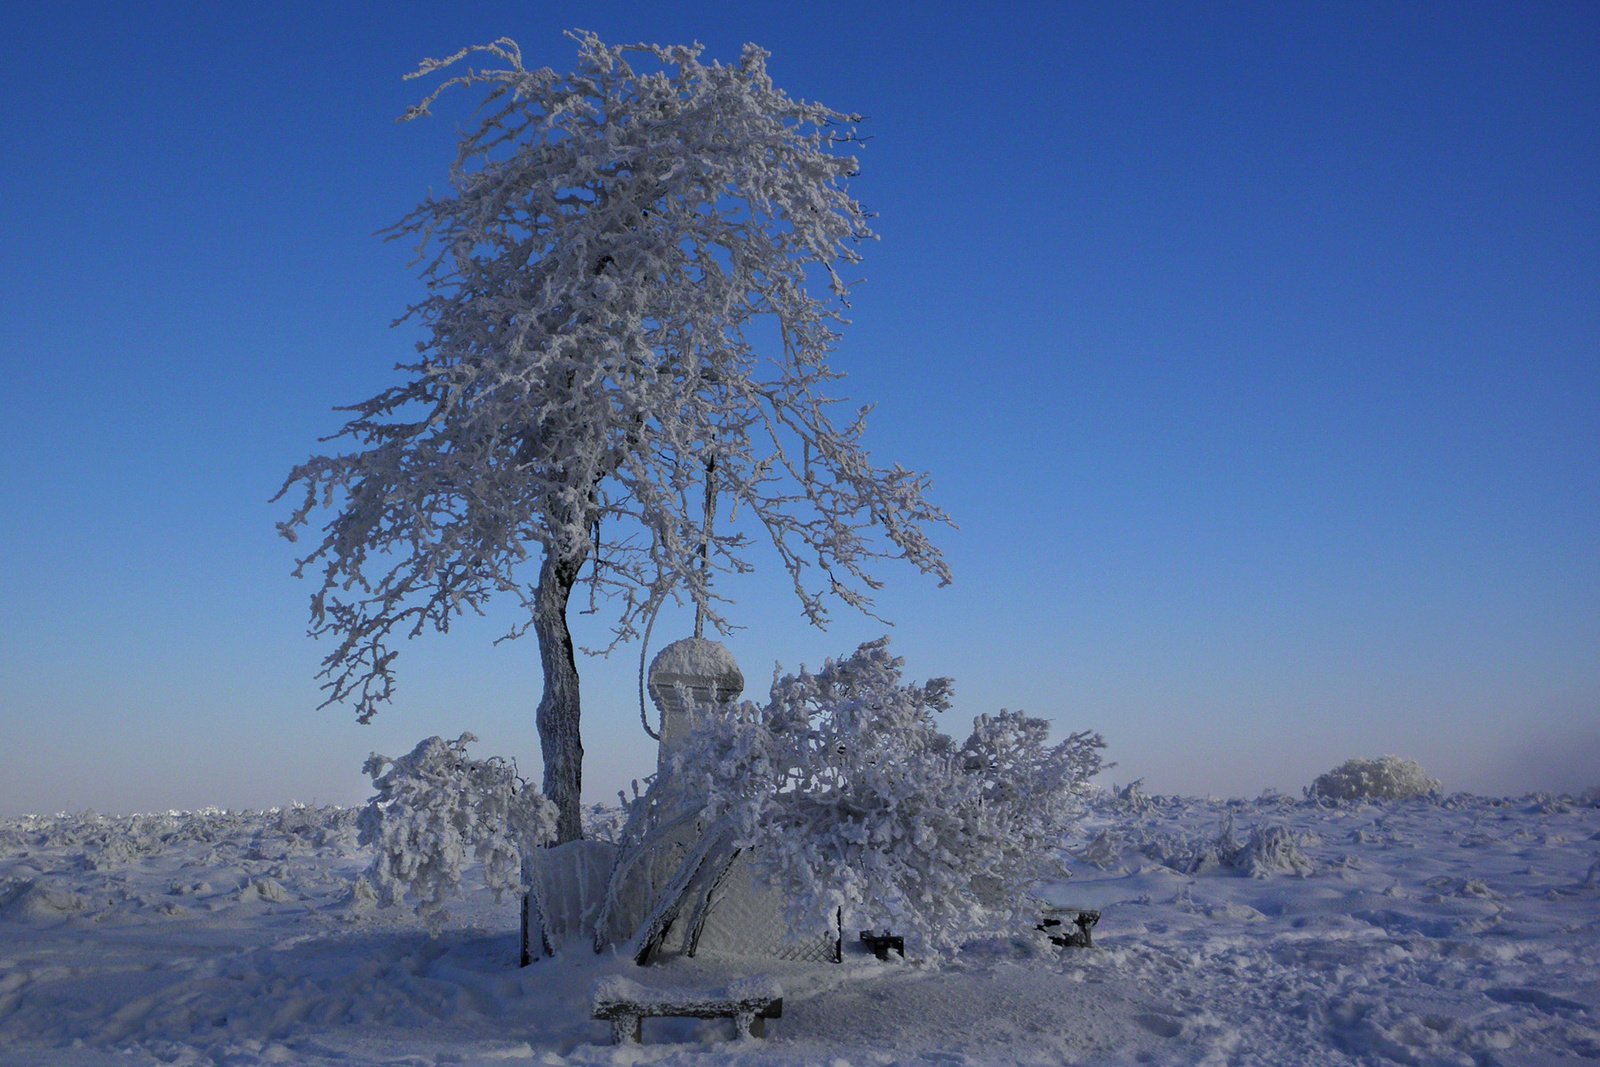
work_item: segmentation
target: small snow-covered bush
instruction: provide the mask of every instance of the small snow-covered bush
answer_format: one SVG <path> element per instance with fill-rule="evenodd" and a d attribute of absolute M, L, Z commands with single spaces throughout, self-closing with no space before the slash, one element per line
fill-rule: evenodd
<path fill-rule="evenodd" d="M 521 855 L 555 838 L 556 806 L 517 777 L 511 764 L 499 757 L 473 761 L 466 754 L 466 745 L 478 738 L 465 732 L 454 742 L 433 736 L 419 743 L 410 754 L 394 759 L 373 753 L 363 766 L 378 790 L 359 815 L 360 843 L 376 847 L 376 854 L 366 874 L 383 905 L 395 905 L 410 896 L 419 900 L 416 909 L 436 932 L 445 919 L 444 900 L 458 889 L 469 850 L 483 865 L 484 883 L 498 894 L 522 884 Z"/>
<path fill-rule="evenodd" d="M 1229 859 L 1228 865 L 1239 869 L 1252 878 L 1264 879 L 1280 873 L 1291 874 L 1304 878 L 1315 872 L 1315 863 L 1301 850 L 1307 839 L 1283 826 L 1262 824 L 1254 827 L 1247 842 L 1238 848 Z"/>
<path fill-rule="evenodd" d="M 1080 732 L 1049 746 L 1047 721 L 1012 712 L 978 716 L 963 744 L 938 730 L 933 716 L 949 708 L 951 682 L 941 677 L 920 685 L 901 681 L 902 660 L 890 654 L 886 637 L 818 670 L 776 678 L 765 707 L 746 702 L 726 716 L 708 716 L 675 759 L 672 772 L 653 789 L 675 789 L 702 811 L 701 823 L 727 835 L 732 847 L 750 848 L 797 915 L 831 915 L 836 907 L 893 928 L 932 948 L 951 948 L 972 935 L 1004 929 L 1020 918 L 1037 919 L 1028 889 L 1041 879 L 1065 876 L 1059 858 L 1065 835 L 1102 764 L 1100 735 Z"/>
<path fill-rule="evenodd" d="M 1441 781 L 1427 776 L 1421 766 L 1415 761 L 1387 754 L 1377 759 L 1350 759 L 1340 766 L 1318 777 L 1305 792 L 1307 796 L 1313 798 L 1323 797 L 1336 800 L 1393 800 L 1437 795 L 1441 789 Z"/>
<path fill-rule="evenodd" d="M 1124 786 L 1111 786 L 1104 800 L 1104 807 L 1114 813 L 1121 815 L 1142 815 L 1151 810 L 1155 800 L 1143 791 L 1143 778 L 1132 781 Z"/>

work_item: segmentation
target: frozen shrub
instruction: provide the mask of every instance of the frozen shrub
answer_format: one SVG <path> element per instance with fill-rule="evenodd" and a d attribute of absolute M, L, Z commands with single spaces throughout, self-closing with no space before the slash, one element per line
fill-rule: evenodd
<path fill-rule="evenodd" d="M 1252 831 L 1246 844 L 1235 850 L 1228 865 L 1240 869 L 1252 878 L 1266 878 L 1279 873 L 1293 874 L 1304 879 L 1314 872 L 1315 866 L 1302 850 L 1305 838 L 1281 825 L 1257 825 Z"/>
<path fill-rule="evenodd" d="M 1427 776 L 1420 765 L 1415 761 L 1387 754 L 1377 759 L 1352 759 L 1317 778 L 1306 791 L 1307 797 L 1340 800 L 1394 800 L 1437 795 L 1442 787 L 1440 781 Z"/>
<path fill-rule="evenodd" d="M 1143 791 L 1143 778 L 1132 781 L 1124 786 L 1111 786 L 1104 806 L 1113 813 L 1123 814 L 1143 815 L 1153 807 L 1153 799 Z"/>
<path fill-rule="evenodd" d="M 1544 814 L 1566 813 L 1571 811 L 1574 801 L 1572 797 L 1564 795 L 1556 795 L 1542 791 L 1527 795 L 1524 800 L 1529 806 L 1531 810 Z"/>
<path fill-rule="evenodd" d="M 1112 870 L 1118 866 L 1125 842 L 1122 834 L 1110 828 L 1101 828 L 1087 842 L 1075 849 L 1069 850 L 1073 858 L 1104 871 Z"/>
<path fill-rule="evenodd" d="M 466 732 L 452 743 L 435 736 L 420 742 L 412 752 L 395 760 L 374 753 L 363 765 L 378 791 L 360 815 L 360 844 L 376 846 L 376 854 L 366 875 L 382 904 L 395 905 L 410 895 L 418 900 L 416 908 L 435 932 L 446 918 L 442 902 L 458 889 L 469 849 L 482 864 L 485 884 L 498 893 L 522 885 L 521 856 L 555 838 L 556 806 L 519 779 L 508 761 L 495 757 L 480 761 L 467 758 L 465 745 L 478 739 Z"/>
<path fill-rule="evenodd" d="M 1216 833 L 1210 836 L 1168 831 L 1144 831 L 1138 835 L 1137 851 L 1143 856 L 1180 873 L 1194 875 L 1220 869 L 1234 870 L 1254 878 L 1267 878 L 1281 873 L 1307 877 L 1316 871 L 1315 865 L 1302 850 L 1303 846 L 1317 842 L 1315 837 L 1296 833 L 1281 825 L 1262 823 L 1255 826 L 1245 841 L 1241 843 L 1235 833 L 1233 813 L 1229 812 Z"/>
<path fill-rule="evenodd" d="M 1065 876 L 1059 860 L 1066 832 L 1080 812 L 1092 776 L 1102 769 L 1102 737 L 1084 731 L 1050 746 L 1047 721 L 1008 711 L 976 717 L 971 735 L 962 744 L 937 729 L 934 715 L 949 708 L 951 685 L 947 678 L 906 684 L 885 637 L 819 669 L 775 679 L 766 706 L 746 702 L 726 716 L 710 716 L 698 726 L 671 769 L 638 804 L 677 790 L 679 804 L 698 809 L 707 841 L 722 834 L 729 848 L 753 848 L 757 860 L 798 914 L 861 913 L 932 948 L 952 948 L 969 936 L 1004 929 L 1022 917 L 1037 920 L 1028 889 L 1040 879 Z"/>
<path fill-rule="evenodd" d="M 600 841 L 615 844 L 621 835 L 628 814 L 625 804 L 610 804 L 594 803 L 585 807 L 583 813 L 584 838 L 591 841 Z"/>
<path fill-rule="evenodd" d="M 1186 874 L 1197 874 L 1223 867 L 1234 867 L 1244 848 L 1235 837 L 1233 813 L 1229 812 L 1215 835 L 1192 834 L 1181 831 L 1146 830 L 1138 834 L 1138 852 L 1145 857 L 1173 870 Z"/>

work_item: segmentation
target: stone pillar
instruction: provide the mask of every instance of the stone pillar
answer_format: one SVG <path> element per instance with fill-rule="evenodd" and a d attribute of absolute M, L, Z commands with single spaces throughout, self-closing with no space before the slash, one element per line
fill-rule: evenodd
<path fill-rule="evenodd" d="M 724 707 L 737 698 L 743 689 L 744 679 L 732 655 L 724 645 L 708 639 L 689 637 L 665 646 L 652 662 L 648 675 L 648 690 L 661 715 L 661 736 L 658 754 L 658 771 L 663 771 L 669 766 L 672 753 L 683 743 L 691 728 L 691 707 L 700 709 Z M 680 684 L 686 691 L 688 704 L 681 700 L 677 688 Z"/>

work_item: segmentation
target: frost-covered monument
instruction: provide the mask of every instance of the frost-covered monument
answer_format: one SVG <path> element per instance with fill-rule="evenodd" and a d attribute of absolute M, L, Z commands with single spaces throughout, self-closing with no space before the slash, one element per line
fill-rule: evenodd
<path fill-rule="evenodd" d="M 731 833 L 705 827 L 698 798 L 672 784 L 676 761 L 700 717 L 725 715 L 744 688 L 743 674 L 724 645 L 698 636 L 668 644 L 652 661 L 646 688 L 660 715 L 657 778 L 651 790 L 634 805 L 619 843 L 578 841 L 541 851 L 530 867 L 535 873 L 523 906 L 523 964 L 548 954 L 563 941 L 588 933 L 597 952 L 613 945 L 628 952 L 641 964 L 667 955 L 720 955 L 839 962 L 842 949 L 841 914 L 827 922 L 796 923 L 788 914 L 782 895 L 751 862 L 751 851 L 735 846 Z"/>

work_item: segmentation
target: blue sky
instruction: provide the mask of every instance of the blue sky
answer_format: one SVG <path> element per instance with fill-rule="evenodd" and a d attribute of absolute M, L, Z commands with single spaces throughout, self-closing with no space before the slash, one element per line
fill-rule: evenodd
<path fill-rule="evenodd" d="M 880 216 L 837 365 L 851 400 L 877 403 L 868 441 L 877 459 L 926 470 L 959 529 L 942 539 L 957 578 L 949 589 L 888 568 L 881 604 L 910 675 L 957 678 L 951 727 L 1004 705 L 1106 733 L 1117 782 L 1143 776 L 1152 790 L 1237 795 L 1298 787 L 1347 757 L 1395 752 L 1418 759 L 1449 788 L 1499 793 L 1600 784 L 1600 74 L 1600 9 L 1592 4 L 673 4 L 272 5 L 238 14 L 201 4 L 35 4 L 10 19 L 18 51 L 1 70 L 8 165 L 0 169 L 0 401 L 17 443 L 0 469 L 0 724 L 11 752 L 0 778 L 0 812 L 360 801 L 364 755 L 467 730 L 537 774 L 538 655 L 531 641 L 492 645 L 506 615 L 414 642 L 400 657 L 400 699 L 371 727 L 319 702 L 305 598 L 269 497 L 340 419 L 331 409 L 381 390 L 414 337 L 388 325 L 420 291 L 404 251 L 373 236 L 445 179 L 460 111 L 403 126 L 392 121 L 424 91 L 400 79 L 422 58 L 511 35 L 532 64 L 570 68 L 572 26 L 613 41 L 702 42 L 716 59 L 757 41 L 788 92 L 867 116 L 856 196 Z M 884 631 L 843 611 L 826 634 L 805 628 L 770 559 L 760 573 L 728 587 L 748 628 L 728 640 L 758 695 L 774 663 L 814 665 Z M 601 800 L 654 764 L 636 715 L 636 645 L 583 670 L 588 793 Z M 691 624 L 664 614 L 657 644 Z"/>

